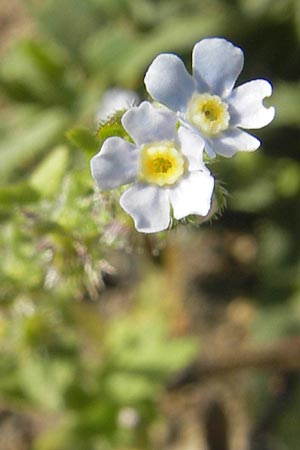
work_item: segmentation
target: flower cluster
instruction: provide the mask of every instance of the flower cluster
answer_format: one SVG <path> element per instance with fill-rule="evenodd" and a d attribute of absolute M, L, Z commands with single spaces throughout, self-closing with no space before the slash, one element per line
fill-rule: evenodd
<path fill-rule="evenodd" d="M 204 150 L 208 157 L 214 157 L 218 154 L 229 158 L 239 151 L 255 151 L 260 145 L 260 140 L 243 130 L 263 127 L 272 121 L 275 112 L 273 107 L 267 108 L 263 105 L 263 99 L 271 95 L 272 89 L 270 82 L 261 79 L 248 82 L 236 88 L 234 86 L 243 66 L 243 51 L 223 38 L 207 38 L 197 43 L 193 50 L 193 76 L 189 74 L 180 58 L 173 54 L 160 54 L 154 59 L 145 76 L 145 85 L 148 92 L 158 105 L 146 101 L 127 110 L 120 121 L 130 140 L 126 140 L 116 136 L 107 138 L 99 152 L 91 161 L 92 175 L 99 188 L 106 190 L 133 183 L 121 196 L 120 203 L 123 209 L 132 216 L 137 230 L 146 233 L 157 232 L 168 228 L 172 217 L 179 220 L 190 215 L 205 216 L 209 214 L 214 190 L 214 179 L 203 162 Z"/>

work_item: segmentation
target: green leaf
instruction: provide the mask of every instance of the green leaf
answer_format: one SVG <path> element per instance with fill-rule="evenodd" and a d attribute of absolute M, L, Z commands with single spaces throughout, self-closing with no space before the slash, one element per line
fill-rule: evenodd
<path fill-rule="evenodd" d="M 118 372 L 110 374 L 110 375 L 105 384 L 105 390 L 114 398 L 118 401 L 126 404 L 141 401 L 148 398 L 154 397 L 157 390 L 158 386 L 157 380 L 153 381 L 146 377 L 141 374 L 135 374 L 123 372 Z"/>
<path fill-rule="evenodd" d="M 292 160 L 281 160 L 280 163 L 280 169 L 277 173 L 277 181 L 276 179 L 277 189 L 279 194 L 284 197 L 290 197 L 294 196 L 298 194 L 300 190 L 300 169 L 298 165 Z"/>
<path fill-rule="evenodd" d="M 37 201 L 40 197 L 38 192 L 33 187 L 26 183 L 22 182 L 20 183 L 13 184 L 2 186 L 0 188 L 0 206 L 10 207 L 10 208 L 14 205 L 22 205 L 30 203 Z"/>
<path fill-rule="evenodd" d="M 295 125 L 299 125 L 300 107 L 300 92 L 299 83 L 280 83 L 275 85 L 274 92 L 271 101 L 276 107 L 276 115 L 273 126 Z"/>
<path fill-rule="evenodd" d="M 234 191 L 231 191 L 231 195 L 229 203 L 231 208 L 234 210 L 242 211 L 252 213 L 262 211 L 269 207 L 273 204 L 276 199 L 276 193 L 274 183 L 268 178 L 264 177 L 258 178 L 255 182 Z"/>
<path fill-rule="evenodd" d="M 58 51 L 54 49 L 47 44 L 42 44 L 31 41 L 20 42 L 3 60 L 0 69 L 0 84 L 8 96 L 19 101 L 28 102 L 36 102 L 49 105 L 70 104 L 74 99 L 74 93 L 70 88 L 70 83 L 66 81 L 64 74 L 67 63 Z"/>
<path fill-rule="evenodd" d="M 139 77 L 143 74 L 144 71 L 158 53 L 165 52 L 169 52 L 185 50 L 193 45 L 198 40 L 216 32 L 220 34 L 224 28 L 224 18 L 219 14 L 215 14 L 185 18 L 181 17 L 171 18 L 165 21 L 151 33 L 139 37 L 135 46 L 126 60 L 126 64 L 120 65 L 117 75 L 117 81 L 123 84 L 126 79 L 126 84 L 130 86 L 134 85 Z"/>
<path fill-rule="evenodd" d="M 136 45 L 136 41 L 133 39 L 132 32 L 128 27 L 121 23 L 117 24 L 113 28 L 110 23 L 106 27 L 102 27 L 98 32 L 93 34 L 90 39 L 88 39 L 84 46 L 82 54 L 89 68 L 94 72 L 104 71 L 116 79 L 118 68 L 127 64 L 127 61 Z"/>
<path fill-rule="evenodd" d="M 32 0 L 26 0 L 27 6 L 38 21 L 40 28 L 60 45 L 78 57 L 78 48 L 92 32 L 96 31 L 99 26 L 99 18 L 95 7 L 90 1 L 74 0 L 51 0 L 43 2 L 39 2 Z"/>
<path fill-rule="evenodd" d="M 72 370 L 69 364 L 63 360 L 57 359 L 38 358 L 31 355 L 31 358 L 21 358 L 20 377 L 20 383 L 29 401 L 40 406 L 45 407 L 50 410 L 56 410 L 62 406 L 62 393 L 71 380 L 72 374 Z M 46 383 L 47 388 L 44 387 Z"/>
<path fill-rule="evenodd" d="M 63 177 L 66 171 L 67 166 L 69 157 L 68 148 L 64 146 L 59 146 L 52 151 L 39 165 L 33 173 L 30 178 L 30 183 L 33 188 L 42 195 L 46 197 L 50 197 L 56 194 L 59 189 Z"/>
<path fill-rule="evenodd" d="M 48 42 L 37 42 L 29 40 L 24 42 L 24 50 L 32 62 L 49 80 L 57 82 L 61 77 L 65 70 L 65 66 L 66 62 L 63 53 L 59 47 L 55 45 L 55 47 Z"/>
<path fill-rule="evenodd" d="M 84 127 L 74 127 L 67 132 L 66 135 L 69 141 L 79 149 L 85 151 L 90 157 L 97 152 L 99 148 L 99 141 L 95 135 L 88 129 Z"/>
<path fill-rule="evenodd" d="M 291 17 L 293 17 L 294 21 L 295 30 L 297 34 L 298 40 L 300 39 L 300 4 L 298 0 L 292 0 L 292 12 Z"/>
<path fill-rule="evenodd" d="M 68 117 L 65 112 L 60 109 L 51 109 L 36 114 L 34 118 L 27 124 L 27 128 L 9 136 L 1 142 L 0 147 L 1 160 L 0 171 L 0 178 L 2 182 L 7 182 L 11 177 L 12 173 L 18 170 L 24 171 L 24 169 L 35 161 L 48 147 L 53 145 L 57 139 L 61 136 L 68 123 Z"/>

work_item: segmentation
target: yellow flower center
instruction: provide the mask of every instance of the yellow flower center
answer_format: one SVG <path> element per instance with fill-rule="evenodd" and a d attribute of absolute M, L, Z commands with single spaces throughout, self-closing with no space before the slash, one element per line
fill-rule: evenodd
<path fill-rule="evenodd" d="M 199 129 L 204 134 L 208 136 L 213 136 L 228 128 L 230 117 L 228 111 L 228 107 L 226 103 L 222 101 L 220 97 L 216 95 L 207 94 L 197 94 L 199 93 L 193 95 L 187 107 L 187 119 Z"/>
<path fill-rule="evenodd" d="M 171 185 L 177 182 L 178 179 L 181 178 L 185 170 L 185 159 L 174 142 L 168 141 L 163 141 L 159 142 L 156 142 L 144 145 L 140 152 L 139 172 L 139 176 L 142 181 L 152 184 L 155 184 L 160 186 Z"/>

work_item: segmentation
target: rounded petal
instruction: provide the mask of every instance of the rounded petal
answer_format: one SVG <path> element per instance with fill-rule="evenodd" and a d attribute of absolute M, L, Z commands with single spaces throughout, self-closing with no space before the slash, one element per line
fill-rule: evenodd
<path fill-rule="evenodd" d="M 140 183 L 136 183 L 129 188 L 120 198 L 120 203 L 122 207 L 127 213 L 131 215 L 134 221 L 136 229 L 141 232 L 149 233 L 158 232 L 164 230 L 168 227 L 170 220 L 170 204 L 168 196 L 168 190 L 160 188 L 157 186 Z"/>
<path fill-rule="evenodd" d="M 195 171 L 190 173 L 175 186 L 169 190 L 170 199 L 173 210 L 174 216 L 176 219 L 180 219 L 189 215 L 194 214 L 205 216 L 209 211 L 211 204 L 211 200 L 214 187 L 214 179 L 208 172 Z"/>
<path fill-rule="evenodd" d="M 136 143 L 138 145 L 140 145 L 151 142 L 165 140 L 176 140 L 176 128 L 177 118 L 175 113 L 165 109 L 159 109 L 153 106 L 149 102 L 145 101 L 137 107 L 133 107 L 124 114 L 122 118 L 122 124 L 126 130 Z"/>
<path fill-rule="evenodd" d="M 183 117 L 179 117 L 180 122 L 183 126 L 185 128 L 189 130 L 189 131 L 203 139 L 205 152 L 209 157 L 213 158 L 217 155 L 213 149 L 212 143 L 211 141 L 213 140 L 204 137 L 199 130 Z"/>
<path fill-rule="evenodd" d="M 105 91 L 102 98 L 97 110 L 96 115 L 96 121 L 106 121 L 114 114 L 118 111 L 122 110 L 127 109 L 140 102 L 138 94 L 131 90 L 114 87 Z"/>
<path fill-rule="evenodd" d="M 227 100 L 229 107 L 231 121 L 231 125 L 236 126 L 240 126 L 244 128 L 260 128 L 265 126 L 273 120 L 275 113 L 274 107 L 266 108 L 263 104 L 263 99 L 270 96 L 272 93 L 272 86 L 268 81 L 261 79 L 248 82 L 234 89 Z"/>
<path fill-rule="evenodd" d="M 226 157 L 231 157 L 239 151 L 254 151 L 259 148 L 260 144 L 261 144 L 260 140 L 248 133 L 237 128 L 235 129 L 229 130 L 220 137 L 210 141 L 210 143 L 213 147 L 214 151 L 219 154 Z"/>
<path fill-rule="evenodd" d="M 98 153 L 91 160 L 91 173 L 99 188 L 107 190 L 132 182 L 136 178 L 138 167 L 138 156 L 139 152 L 135 145 L 128 142 L 118 137 L 111 137 L 106 140 Z"/>
<path fill-rule="evenodd" d="M 202 40 L 195 45 L 193 51 L 193 70 L 194 76 L 197 82 L 199 91 L 204 92 L 206 91 L 225 97 L 231 92 L 237 78 L 242 70 L 244 59 L 242 50 L 223 38 L 208 38 Z"/>
<path fill-rule="evenodd" d="M 178 134 L 182 152 L 187 158 L 189 163 L 188 168 L 189 171 L 193 171 L 197 170 L 208 171 L 204 164 L 203 159 L 204 142 L 200 135 L 185 127 L 185 126 L 181 126 L 178 130 Z"/>
<path fill-rule="evenodd" d="M 177 55 L 171 54 L 160 54 L 154 59 L 147 72 L 144 80 L 146 88 L 151 97 L 175 111 L 185 111 L 188 102 L 195 90 L 195 84 L 192 76 L 187 71 L 181 59 Z"/>

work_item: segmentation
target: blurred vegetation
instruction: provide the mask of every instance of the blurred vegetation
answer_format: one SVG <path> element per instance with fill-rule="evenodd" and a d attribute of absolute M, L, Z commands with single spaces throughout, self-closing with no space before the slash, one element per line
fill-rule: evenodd
<path fill-rule="evenodd" d="M 191 360 L 199 350 L 198 338 L 177 331 L 170 317 L 171 302 L 165 302 L 166 292 L 176 297 L 176 288 L 169 285 L 164 262 L 157 266 L 146 257 L 149 243 L 132 230 L 130 221 L 123 217 L 115 197 L 95 191 L 89 168 L 89 159 L 98 149 L 96 114 L 103 91 L 112 86 L 134 89 L 144 98 L 143 76 L 152 59 L 161 51 L 176 52 L 191 66 L 191 50 L 195 42 L 206 36 L 223 36 L 245 49 L 245 67 L 238 83 L 253 78 L 269 78 L 274 85 L 274 95 L 269 103 L 276 105 L 277 115 L 273 124 L 256 134 L 263 140 L 263 148 L 253 154 L 241 154 L 230 160 L 219 159 L 211 168 L 229 191 L 228 207 L 221 219 L 190 233 L 190 239 L 210 233 L 221 236 L 228 232 L 251 236 L 258 254 L 251 263 L 251 284 L 241 286 L 238 294 L 249 299 L 257 313 L 249 336 L 253 341 L 264 342 L 299 333 L 300 325 L 300 156 L 300 58 L 300 9 L 298 0 L 49 0 L 24 0 L 22 5 L 33 26 L 28 38 L 14 39 L 1 56 L 0 77 L 0 176 L 1 263 L 0 268 L 0 395 L 2 408 L 41 417 L 32 450 L 96 450 L 157 448 L 154 437 L 165 421 L 158 406 L 168 376 Z M 274 434 L 276 440 L 290 450 L 299 450 L 299 382 L 293 401 L 284 411 Z M 268 396 L 267 379 L 257 376 L 253 381 L 253 417 L 260 416 Z M 125 258 L 122 281 L 114 275 L 111 256 L 115 252 Z M 233 299 L 237 273 L 219 288 L 227 302 Z M 174 230 L 168 238 L 175 243 L 181 233 Z M 248 245 L 238 250 L 247 262 Z M 186 265 L 186 261 L 178 261 L 179 267 Z"/>

